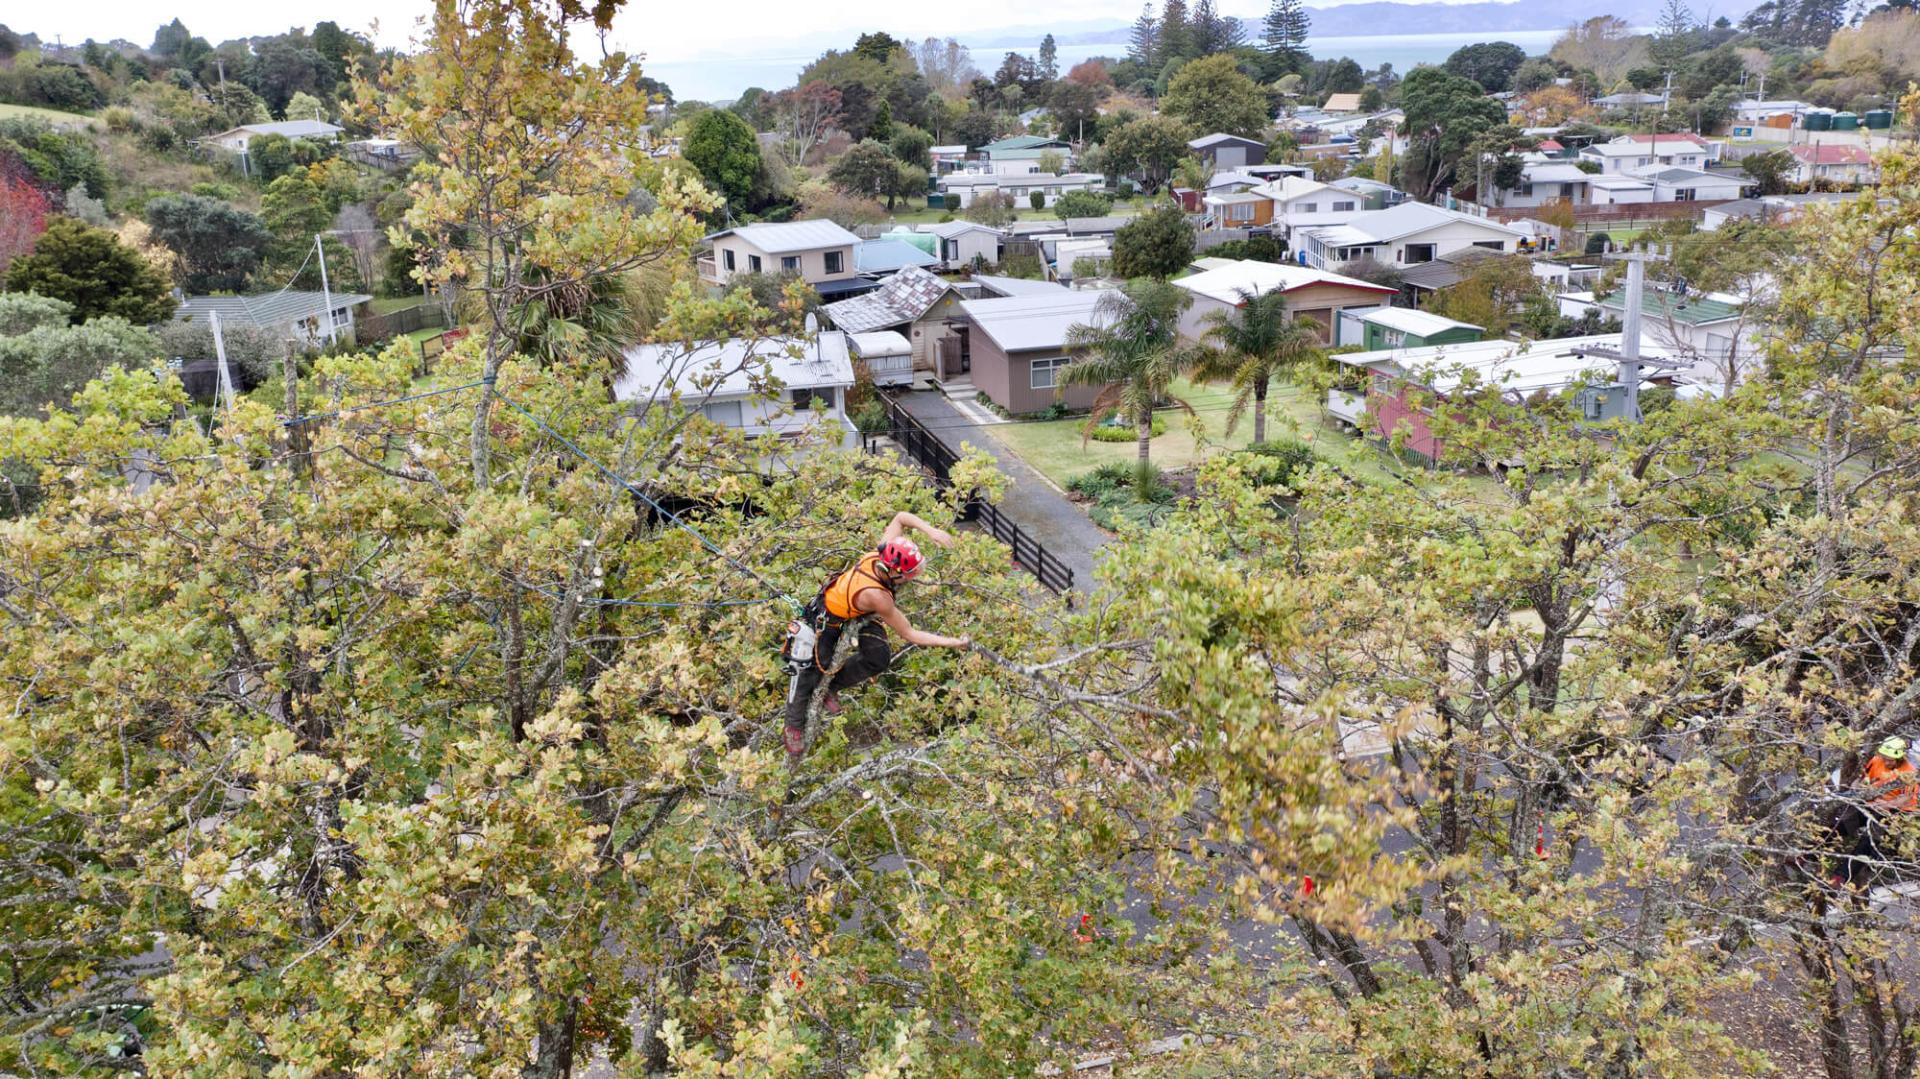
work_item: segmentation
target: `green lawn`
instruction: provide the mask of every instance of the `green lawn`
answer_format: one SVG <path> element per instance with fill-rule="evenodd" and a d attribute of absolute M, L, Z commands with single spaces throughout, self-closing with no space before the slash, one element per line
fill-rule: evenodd
<path fill-rule="evenodd" d="M 369 305 L 375 314 L 384 315 L 430 302 L 424 298 L 416 295 L 395 297 L 377 297 L 370 301 Z"/>
<path fill-rule="evenodd" d="M 1268 439 L 1289 438 L 1311 444 L 1320 455 L 1360 479 L 1398 485 L 1397 475 L 1406 475 L 1418 482 L 1424 477 L 1460 482 L 1477 500 L 1497 498 L 1496 481 L 1488 477 L 1426 472 L 1415 466 L 1396 466 L 1380 448 L 1334 425 L 1323 416 L 1323 396 L 1293 385 L 1275 385 L 1268 399 Z M 1193 406 L 1194 416 L 1176 408 L 1159 413 L 1167 419 L 1165 432 L 1151 441 L 1152 461 L 1162 469 L 1187 469 L 1213 454 L 1246 447 L 1252 439 L 1252 415 L 1243 416 L 1231 437 L 1225 434 L 1226 416 L 1232 400 L 1231 392 L 1221 384 L 1196 384 L 1182 378 L 1172 392 Z M 1082 442 L 1084 418 L 1043 422 L 1019 422 L 987 427 L 986 431 L 1062 488 L 1072 479 L 1112 461 L 1129 464 L 1136 460 L 1136 443 Z"/>
<path fill-rule="evenodd" d="M 32 106 L 0 103 L 0 119 L 18 118 L 22 117 L 43 119 L 57 126 L 85 126 L 93 123 L 93 118 L 88 115 Z"/>

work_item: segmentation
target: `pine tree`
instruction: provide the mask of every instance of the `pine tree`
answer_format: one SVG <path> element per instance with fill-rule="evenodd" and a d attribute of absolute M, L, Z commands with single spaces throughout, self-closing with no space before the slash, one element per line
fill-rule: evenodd
<path fill-rule="evenodd" d="M 1194 58 L 1199 55 L 1196 46 L 1194 28 L 1190 19 L 1185 0 L 1166 0 L 1161 19 L 1158 38 L 1159 44 L 1158 62 L 1161 69 L 1176 61 Z"/>
<path fill-rule="evenodd" d="M 1044 81 L 1050 83 L 1056 81 L 1059 76 L 1057 57 L 1057 45 L 1052 34 L 1048 33 L 1040 43 L 1038 51 L 1038 65 L 1040 76 Z"/>
<path fill-rule="evenodd" d="M 1691 49 L 1696 23 L 1693 13 L 1685 0 L 1667 0 L 1660 17 L 1650 48 L 1651 57 L 1660 65 L 1670 67 L 1680 62 Z"/>
<path fill-rule="evenodd" d="M 1264 21 L 1263 46 L 1270 57 L 1275 77 L 1302 71 L 1309 59 L 1305 46 L 1311 18 L 1300 0 L 1274 0 Z"/>
<path fill-rule="evenodd" d="M 1244 36 L 1237 18 L 1219 15 L 1213 0 L 1200 0 L 1195 8 L 1192 23 L 1196 55 L 1205 56 L 1231 50 L 1243 43 Z"/>
<path fill-rule="evenodd" d="M 1159 57 L 1159 24 L 1152 14 L 1152 5 L 1150 1 L 1143 5 L 1142 12 L 1133 26 L 1129 43 L 1128 58 L 1143 68 L 1151 70 L 1156 68 Z"/>

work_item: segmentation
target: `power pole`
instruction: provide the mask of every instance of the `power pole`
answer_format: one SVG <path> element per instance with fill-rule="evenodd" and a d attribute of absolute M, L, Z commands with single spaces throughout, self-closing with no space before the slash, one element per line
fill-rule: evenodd
<path fill-rule="evenodd" d="M 315 243 L 322 283 L 323 301 L 325 308 L 326 329 L 330 345 L 337 343 L 337 332 L 334 323 L 322 237 L 324 233 L 315 233 Z"/>
<path fill-rule="evenodd" d="M 1621 347 L 1618 356 L 1618 378 L 1625 388 L 1627 418 L 1637 423 L 1642 417 L 1639 402 L 1639 390 L 1642 373 L 1642 351 L 1643 296 L 1647 262 L 1664 260 L 1664 256 L 1643 250 L 1620 253 L 1614 257 L 1626 262 L 1628 270 L 1622 325 Z"/>
<path fill-rule="evenodd" d="M 1666 73 L 1666 80 L 1662 98 L 1662 115 L 1665 116 L 1670 105 L 1673 76 L 1673 72 L 1670 68 Z"/>

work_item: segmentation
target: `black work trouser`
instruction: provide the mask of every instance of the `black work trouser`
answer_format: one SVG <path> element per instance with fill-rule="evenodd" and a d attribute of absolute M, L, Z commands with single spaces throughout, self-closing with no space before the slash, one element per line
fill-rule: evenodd
<path fill-rule="evenodd" d="M 892 658 L 887 643 L 885 629 L 874 622 L 863 622 L 857 632 L 855 652 L 834 676 L 829 689 L 838 692 L 872 679 L 888 669 Z M 816 645 L 815 658 L 794 679 L 790 689 L 785 722 L 787 727 L 804 730 L 812 697 L 825 673 L 821 665 L 831 666 L 843 629 L 829 629 L 821 633 Z"/>

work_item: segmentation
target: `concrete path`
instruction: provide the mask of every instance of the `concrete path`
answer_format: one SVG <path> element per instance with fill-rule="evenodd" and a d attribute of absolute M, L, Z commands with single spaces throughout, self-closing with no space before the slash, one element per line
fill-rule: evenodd
<path fill-rule="evenodd" d="M 1095 590 L 1094 572 L 1100 548 L 1113 537 L 1091 522 L 1083 510 L 992 435 L 991 426 L 973 421 L 938 391 L 914 391 L 894 397 L 898 404 L 957 452 L 963 440 L 993 455 L 1004 473 L 1013 480 L 999 508 L 1073 571 L 1075 590 L 1085 593 Z"/>

